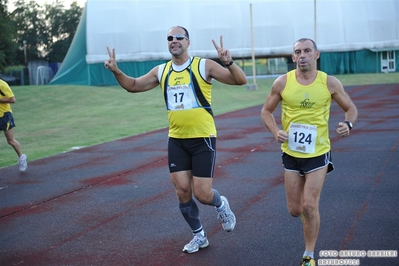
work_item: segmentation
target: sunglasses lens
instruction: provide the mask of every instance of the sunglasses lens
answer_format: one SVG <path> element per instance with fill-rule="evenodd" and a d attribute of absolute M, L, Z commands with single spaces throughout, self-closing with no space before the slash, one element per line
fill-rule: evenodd
<path fill-rule="evenodd" d="M 167 37 L 168 42 L 169 41 L 173 41 L 174 38 L 177 38 L 175 39 L 180 41 L 186 38 L 184 35 L 180 35 L 172 36 L 173 35 Z"/>

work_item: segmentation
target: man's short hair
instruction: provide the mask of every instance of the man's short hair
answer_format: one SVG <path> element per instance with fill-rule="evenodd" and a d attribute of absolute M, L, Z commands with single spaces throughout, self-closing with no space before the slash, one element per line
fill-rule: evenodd
<path fill-rule="evenodd" d="M 308 38 L 302 38 L 298 40 L 294 43 L 294 47 L 296 43 L 300 42 L 311 41 L 313 44 L 315 51 L 318 51 L 317 45 L 316 44 L 312 39 Z"/>

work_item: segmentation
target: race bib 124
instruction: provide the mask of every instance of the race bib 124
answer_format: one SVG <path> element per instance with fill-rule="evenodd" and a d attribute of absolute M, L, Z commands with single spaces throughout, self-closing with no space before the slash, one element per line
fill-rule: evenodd
<path fill-rule="evenodd" d="M 317 135 L 317 126 L 311 125 L 291 123 L 289 129 L 288 147 L 291 150 L 303 153 L 315 153 L 315 147 Z"/>

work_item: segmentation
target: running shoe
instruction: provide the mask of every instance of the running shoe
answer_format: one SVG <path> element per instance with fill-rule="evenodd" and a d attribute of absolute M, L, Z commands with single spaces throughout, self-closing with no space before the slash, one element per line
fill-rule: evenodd
<path fill-rule="evenodd" d="M 203 236 L 200 234 L 194 234 L 194 236 L 192 240 L 187 244 L 184 247 L 182 251 L 188 253 L 193 253 L 197 252 L 200 248 L 206 248 L 209 244 L 209 242 L 206 236 L 207 235 Z"/>
<path fill-rule="evenodd" d="M 222 226 L 225 231 L 229 232 L 233 230 L 236 224 L 236 218 L 234 214 L 231 210 L 229 206 L 229 203 L 226 197 L 222 196 L 221 197 L 222 201 L 224 202 L 224 206 L 223 210 L 219 211 L 218 212 L 218 219 L 221 219 L 222 223 Z"/>
<path fill-rule="evenodd" d="M 315 265 L 315 260 L 312 258 L 308 256 L 304 257 L 303 256 L 301 266 L 315 266 L 316 264 Z"/>
<path fill-rule="evenodd" d="M 18 161 L 19 165 L 19 170 L 22 172 L 26 171 L 27 167 L 28 167 L 27 162 L 27 156 L 24 154 L 22 154 Z"/>

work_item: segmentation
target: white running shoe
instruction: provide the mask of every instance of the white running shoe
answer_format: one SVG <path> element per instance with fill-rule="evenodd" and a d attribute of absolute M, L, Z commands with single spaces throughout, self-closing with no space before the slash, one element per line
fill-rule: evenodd
<path fill-rule="evenodd" d="M 184 252 L 189 253 L 193 253 L 197 252 L 200 248 L 206 248 L 209 244 L 209 242 L 206 236 L 207 235 L 203 236 L 200 234 L 194 234 L 194 238 L 187 244 L 184 246 L 183 251 Z"/>
<path fill-rule="evenodd" d="M 235 227 L 236 223 L 236 218 L 234 214 L 231 210 L 229 206 L 229 204 L 227 198 L 223 196 L 221 196 L 222 201 L 224 202 L 224 206 L 223 210 L 219 211 L 218 212 L 218 219 L 221 219 L 223 229 L 228 232 L 232 231 Z"/>
<path fill-rule="evenodd" d="M 27 162 L 27 156 L 24 154 L 22 154 L 18 161 L 19 165 L 19 170 L 22 172 L 26 171 L 27 167 L 28 167 Z"/>

